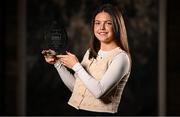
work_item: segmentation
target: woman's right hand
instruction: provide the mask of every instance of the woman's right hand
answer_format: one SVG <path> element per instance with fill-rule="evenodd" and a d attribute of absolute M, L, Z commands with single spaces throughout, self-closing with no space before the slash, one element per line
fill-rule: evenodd
<path fill-rule="evenodd" d="M 44 56 L 46 62 L 50 64 L 55 64 L 57 60 L 58 60 L 54 51 L 49 49 L 50 50 L 44 50 L 41 52 Z"/>

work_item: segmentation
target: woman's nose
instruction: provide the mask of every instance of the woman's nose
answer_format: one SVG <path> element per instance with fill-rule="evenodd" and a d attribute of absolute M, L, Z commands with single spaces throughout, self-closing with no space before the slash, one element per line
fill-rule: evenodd
<path fill-rule="evenodd" d="M 100 29 L 105 29 L 105 23 L 102 23 L 100 27 Z"/>

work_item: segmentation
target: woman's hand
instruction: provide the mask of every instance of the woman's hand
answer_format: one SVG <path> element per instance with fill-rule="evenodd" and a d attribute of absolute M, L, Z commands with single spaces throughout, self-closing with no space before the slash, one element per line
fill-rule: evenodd
<path fill-rule="evenodd" d="M 55 64 L 58 59 L 57 59 L 55 51 L 54 51 L 50 49 L 48 50 L 44 50 L 41 52 L 44 56 L 46 62 L 50 64 Z"/>
<path fill-rule="evenodd" d="M 60 58 L 60 60 L 64 66 L 65 65 L 67 67 L 72 69 L 72 68 L 75 64 L 79 62 L 76 56 L 73 54 L 69 52 L 65 52 L 68 54 L 64 55 L 57 55 L 58 58 Z"/>

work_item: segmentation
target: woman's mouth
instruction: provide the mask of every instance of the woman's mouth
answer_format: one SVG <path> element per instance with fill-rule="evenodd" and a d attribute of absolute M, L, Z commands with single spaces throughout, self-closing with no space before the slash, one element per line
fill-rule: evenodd
<path fill-rule="evenodd" d="M 105 35 L 109 33 L 107 32 L 100 32 L 97 34 L 101 35 Z"/>

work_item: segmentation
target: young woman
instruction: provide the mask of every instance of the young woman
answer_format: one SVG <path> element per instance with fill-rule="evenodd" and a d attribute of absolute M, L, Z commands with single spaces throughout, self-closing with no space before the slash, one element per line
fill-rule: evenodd
<path fill-rule="evenodd" d="M 65 55 L 57 55 L 58 60 L 51 57 L 45 56 L 45 60 L 49 63 L 54 65 L 58 72 L 61 78 L 65 84 L 72 92 L 72 94 L 68 102 L 68 104 L 75 108 L 79 110 L 83 110 L 90 111 L 98 113 L 98 112 L 103 113 L 115 113 L 118 111 L 118 107 L 120 102 L 122 93 L 125 85 L 128 79 L 130 74 L 131 64 L 131 60 L 129 50 L 128 43 L 124 21 L 121 13 L 119 9 L 109 4 L 105 4 L 98 9 L 94 16 L 92 20 L 92 31 L 93 33 L 92 38 L 92 42 L 91 46 L 87 51 L 84 56 L 82 62 L 80 63 L 75 55 L 69 52 Z M 72 75 L 66 68 L 67 67 L 75 71 Z M 47 51 L 46 49 L 42 52 Z"/>

